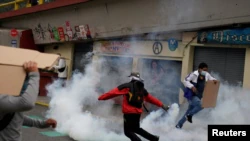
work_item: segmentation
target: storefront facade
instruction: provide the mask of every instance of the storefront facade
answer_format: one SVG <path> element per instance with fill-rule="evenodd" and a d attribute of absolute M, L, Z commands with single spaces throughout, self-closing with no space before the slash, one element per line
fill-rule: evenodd
<path fill-rule="evenodd" d="M 242 34 L 246 35 L 246 29 L 237 30 L 238 31 L 233 30 L 212 31 L 190 32 L 184 32 L 182 35 L 182 41 L 172 40 L 172 44 L 170 40 L 158 41 L 111 41 L 95 42 L 93 50 L 95 51 L 94 59 L 99 60 L 103 60 L 100 70 L 105 75 L 102 79 L 104 84 L 102 87 L 106 91 L 124 82 L 129 81 L 128 76 L 131 71 L 139 71 L 145 80 L 146 87 L 157 97 L 161 98 L 166 103 L 170 102 L 171 103 L 176 102 L 180 104 L 184 103 L 183 91 L 178 86 L 178 81 L 183 81 L 188 74 L 198 68 L 199 63 L 204 62 L 208 64 L 210 73 L 219 79 L 225 84 L 246 88 L 250 88 L 250 49 L 248 43 L 248 37 L 243 38 Z M 217 33 L 226 33 L 230 34 L 231 40 L 220 42 L 213 41 L 214 39 L 219 40 L 220 36 L 222 36 L 222 40 L 227 38 Z M 157 80 L 159 83 L 155 82 L 153 73 L 160 75 L 162 79 Z M 235 42 L 236 40 L 231 33 L 236 33 L 236 35 L 241 42 Z M 207 36 L 204 43 L 204 32 L 206 32 Z M 161 67 L 152 67 L 154 66 L 159 66 Z M 162 69 L 164 73 L 162 75 Z M 152 70 L 155 68 L 156 71 Z"/>
<path fill-rule="evenodd" d="M 165 103 L 179 102 L 180 88 L 179 90 L 178 84 L 180 83 L 182 72 L 182 62 L 183 58 L 184 48 L 183 44 L 177 40 L 173 39 L 163 41 L 102 41 L 94 43 L 94 59 L 99 61 L 99 65 L 96 66 L 100 72 L 101 76 L 101 86 L 104 91 L 107 91 L 114 87 L 118 86 L 118 85 L 129 81 L 128 75 L 133 71 L 137 71 L 141 73 L 142 78 L 145 80 L 145 84 L 148 91 L 161 100 Z"/>
<path fill-rule="evenodd" d="M 250 42 L 249 38 L 250 32 L 249 28 L 239 28 L 237 29 L 233 29 L 215 30 L 195 32 L 185 33 L 183 35 L 183 43 L 189 44 L 186 46 L 188 52 L 186 58 L 185 63 L 185 70 L 190 71 L 198 68 L 198 64 L 201 62 L 205 62 L 208 64 L 210 72 L 217 76 L 219 76 L 222 82 L 227 83 L 230 85 L 243 87 L 244 88 L 250 88 L 250 83 L 249 79 L 250 75 Z M 195 40 L 191 40 L 195 37 Z M 193 41 L 190 43 L 188 42 Z"/>

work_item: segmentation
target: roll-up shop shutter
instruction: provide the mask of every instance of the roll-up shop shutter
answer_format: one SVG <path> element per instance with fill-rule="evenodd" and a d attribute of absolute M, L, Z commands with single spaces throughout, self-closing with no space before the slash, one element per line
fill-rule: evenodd
<path fill-rule="evenodd" d="M 73 71 L 76 70 L 81 71 L 79 72 L 83 72 L 85 71 L 85 67 L 91 60 L 87 54 L 88 53 L 94 52 L 93 51 L 93 42 L 90 42 L 86 43 L 77 43 L 75 44 L 74 55 L 73 67 Z"/>
<path fill-rule="evenodd" d="M 221 78 L 225 81 L 232 85 L 242 85 L 243 81 L 244 74 L 245 54 L 246 50 L 243 48 L 228 48 L 208 47 L 195 47 L 194 56 L 194 64 L 193 69 L 196 70 L 201 62 L 204 62 L 208 64 L 208 66 L 209 72 L 213 72 L 218 73 Z"/>

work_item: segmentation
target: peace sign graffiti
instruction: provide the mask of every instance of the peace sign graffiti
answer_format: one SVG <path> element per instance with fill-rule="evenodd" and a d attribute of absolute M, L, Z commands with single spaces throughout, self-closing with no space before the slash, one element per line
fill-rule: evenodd
<path fill-rule="evenodd" d="M 154 54 L 160 54 L 162 51 L 163 47 L 161 42 L 158 41 L 154 43 L 153 46 L 153 50 Z"/>

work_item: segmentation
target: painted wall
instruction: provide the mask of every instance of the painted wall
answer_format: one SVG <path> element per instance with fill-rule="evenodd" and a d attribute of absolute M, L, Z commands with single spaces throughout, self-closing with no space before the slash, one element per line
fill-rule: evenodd
<path fill-rule="evenodd" d="M 165 41 L 120 41 L 122 42 L 114 41 L 101 41 L 99 42 L 95 42 L 94 45 L 94 50 L 95 56 L 93 60 L 97 60 L 99 56 L 123 56 L 132 57 L 133 59 L 132 70 L 134 71 L 145 72 L 143 65 L 143 60 L 139 60 L 142 58 L 148 59 L 165 60 L 173 60 L 182 61 L 182 67 L 185 66 L 182 69 L 181 78 L 185 77 L 186 67 L 190 67 L 189 66 L 188 64 L 183 64 L 183 63 L 187 63 L 192 61 L 187 57 L 192 57 L 188 54 L 191 51 L 185 51 L 191 49 L 189 48 L 184 49 L 185 45 L 186 44 L 178 41 L 177 40 L 178 44 L 177 48 L 171 47 L 171 43 L 169 47 L 169 42 Z M 161 46 L 162 46 L 162 50 L 159 54 L 155 54 L 154 51 L 156 47 L 155 43 L 162 43 L 160 44 L 162 45 L 158 44 L 158 49 L 160 50 Z M 180 89 L 179 96 L 179 100 L 182 104 L 184 99 L 182 99 L 183 95 L 183 93 Z M 171 68 L 171 66 L 164 66 L 166 71 L 168 69 L 166 68 Z M 183 59 L 183 55 L 188 53 L 185 57 Z M 98 68 L 100 64 L 95 66 Z M 158 53 L 157 50 L 156 53 Z"/>
<path fill-rule="evenodd" d="M 55 40 L 50 38 L 50 31 L 55 27 L 64 27 L 64 33 L 66 33 L 66 21 L 69 21 L 74 34 L 74 27 L 80 25 L 84 25 L 88 24 L 93 38 L 111 37 L 144 33 L 165 31 L 169 32 L 174 31 L 189 31 L 206 27 L 226 25 L 236 23 L 246 23 L 250 22 L 250 13 L 249 9 L 250 1 L 246 0 L 209 0 L 205 1 L 195 0 L 118 0 L 95 0 L 86 3 L 40 12 L 9 19 L 4 19 L 0 20 L 1 26 L 10 28 L 14 27 L 19 28 L 31 28 L 34 32 L 36 43 L 55 42 Z M 41 36 L 42 33 L 45 36 Z"/>
<path fill-rule="evenodd" d="M 194 52 L 194 48 L 190 47 L 190 44 L 196 43 L 197 42 L 196 37 L 194 40 L 194 36 L 195 37 L 197 33 L 193 32 L 185 32 L 187 33 L 183 33 L 182 46 L 183 44 L 184 49 L 182 62 L 182 66 L 181 79 L 183 81 L 185 79 L 186 75 L 193 71 L 193 60 Z M 179 95 L 179 103 L 182 104 L 187 100 L 183 97 L 184 93 L 181 91 Z"/>
<path fill-rule="evenodd" d="M 17 47 L 20 47 L 20 43 L 21 33 L 23 30 L 16 30 L 18 31 L 18 35 L 16 37 L 12 37 L 10 33 L 11 31 L 11 29 L 0 29 L 0 45 L 9 46 L 13 46 L 13 45 Z M 16 40 L 14 41 L 18 44 L 12 44 L 12 40 Z"/>
<path fill-rule="evenodd" d="M 177 46 L 176 47 L 172 47 L 167 44 L 170 44 L 166 41 L 116 41 L 110 42 L 112 41 L 107 41 L 95 42 L 94 45 L 94 52 L 97 54 L 105 54 L 109 55 L 110 54 L 114 55 L 135 56 L 139 57 L 162 58 L 167 58 L 171 60 L 182 60 L 184 48 L 182 44 L 178 41 L 176 40 L 171 43 L 178 43 L 176 44 Z"/>
<path fill-rule="evenodd" d="M 246 49 L 246 54 L 245 65 L 244 80 L 243 78 L 244 84 L 243 82 L 243 87 L 250 89 L 250 47 Z"/>
<path fill-rule="evenodd" d="M 72 64 L 74 49 L 74 44 L 66 43 L 68 44 L 57 44 L 58 48 L 56 49 L 54 49 L 55 45 L 49 45 L 45 47 L 44 52 L 47 53 L 60 53 L 62 57 L 68 58 L 66 60 L 66 61 L 68 68 L 68 78 L 70 78 L 72 73 L 72 69 L 73 63 Z"/>
<path fill-rule="evenodd" d="M 195 38 L 189 45 L 188 42 L 189 42 L 198 34 L 194 32 L 188 32 L 183 34 L 183 38 L 182 43 L 188 44 L 188 45 L 185 49 L 184 53 L 182 71 L 182 79 L 184 79 L 186 75 L 192 71 L 193 63 L 194 50 L 194 46 L 208 46 L 205 44 L 198 44 L 197 42 L 197 38 Z M 246 88 L 250 88 L 250 51 L 250 45 L 234 45 L 216 44 L 209 44 L 209 47 L 219 47 L 236 48 L 246 48 L 245 66 L 244 70 L 243 87 Z"/>

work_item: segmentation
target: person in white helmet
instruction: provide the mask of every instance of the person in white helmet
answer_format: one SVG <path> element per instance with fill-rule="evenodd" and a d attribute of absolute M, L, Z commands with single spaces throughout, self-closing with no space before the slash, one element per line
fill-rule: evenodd
<path fill-rule="evenodd" d="M 132 141 L 141 141 L 141 139 L 135 134 L 138 134 L 147 139 L 151 141 L 159 141 L 159 136 L 151 134 L 142 128 L 140 126 L 140 118 L 143 111 L 142 106 L 143 106 L 143 102 L 146 101 L 159 107 L 163 109 L 167 112 L 170 107 L 171 106 L 163 104 L 160 100 L 159 100 L 154 97 L 144 88 L 144 84 L 143 79 L 140 78 L 140 73 L 138 72 L 132 72 L 129 77 L 131 81 L 127 83 L 122 84 L 111 90 L 99 96 L 98 100 L 107 100 L 113 98 L 117 96 L 123 96 L 122 113 L 123 111 L 124 117 L 124 134 Z"/>

